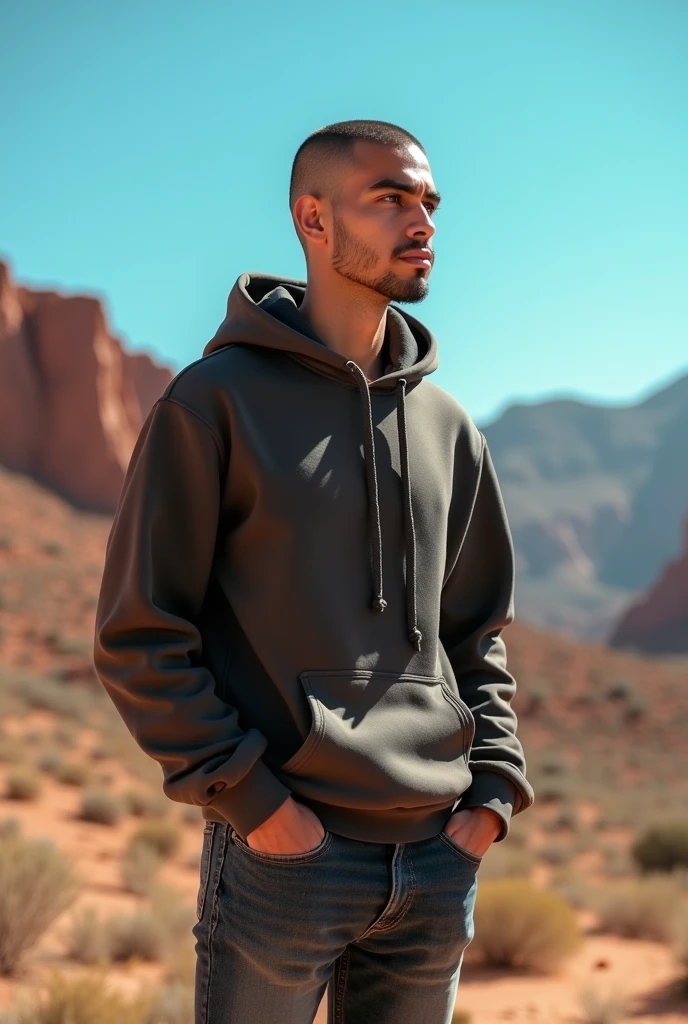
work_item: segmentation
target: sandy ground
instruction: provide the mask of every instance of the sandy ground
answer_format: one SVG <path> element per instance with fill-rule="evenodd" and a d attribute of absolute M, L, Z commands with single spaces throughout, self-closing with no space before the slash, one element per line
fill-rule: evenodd
<path fill-rule="evenodd" d="M 583 1021 L 577 997 L 585 984 L 603 993 L 613 992 L 628 999 L 629 1013 L 620 1019 L 646 1024 L 685 1024 L 688 1020 L 688 997 L 682 1000 L 675 995 L 675 984 L 679 973 L 671 950 L 659 943 L 588 934 L 583 947 L 557 974 L 539 977 L 517 972 L 488 970 L 464 962 L 456 1007 L 469 1012 L 471 1024 L 493 1024 L 504 1021 L 550 1024 Z M 83 888 L 76 904 L 58 919 L 36 949 L 28 955 L 18 978 L 0 980 L 0 1007 L 8 1007 L 16 993 L 35 987 L 50 966 L 79 970 L 65 958 L 63 941 L 72 913 L 84 904 L 93 905 L 108 913 L 134 909 L 138 900 L 124 891 L 119 878 L 119 859 L 131 833 L 141 820 L 127 817 L 114 828 L 81 821 L 76 817 L 81 795 L 79 787 L 61 785 L 43 774 L 43 792 L 36 803 L 0 798 L 0 819 L 16 817 L 27 836 L 48 836 L 77 863 Z M 162 867 L 161 879 L 176 888 L 188 903 L 195 905 L 203 822 L 178 822 L 184 838 L 180 853 Z M 128 989 L 161 981 L 161 966 L 135 963 L 111 968 L 113 982 Z M 7 718 L 5 732 L 18 736 L 54 727 L 54 720 L 47 713 L 35 712 L 21 719 Z M 116 762 L 98 761 L 97 770 L 110 773 L 114 790 L 132 787 L 132 780 Z M 96 737 L 88 730 L 83 730 L 72 754 L 75 761 L 84 756 Z M 591 932 L 595 920 L 588 911 L 578 911 L 583 929 Z M 315 1022 L 326 1024 L 326 1004 L 324 999 Z M 594 857 L 582 854 L 578 866 L 594 865 Z M 546 871 L 539 867 L 533 880 L 545 881 Z M 593 808 L 581 806 L 581 815 L 590 817 Z M 0 765 L 0 777 L 4 778 L 10 766 Z"/>

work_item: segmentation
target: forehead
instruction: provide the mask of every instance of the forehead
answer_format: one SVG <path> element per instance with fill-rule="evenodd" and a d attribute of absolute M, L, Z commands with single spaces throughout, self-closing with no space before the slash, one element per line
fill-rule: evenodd
<path fill-rule="evenodd" d="M 427 157 L 415 143 L 409 143 L 399 147 L 395 147 L 365 140 L 358 140 L 354 146 L 354 165 L 347 183 L 352 190 L 357 191 L 369 185 L 377 179 L 390 178 L 405 180 L 414 185 L 421 183 L 434 189 L 434 182 Z"/>

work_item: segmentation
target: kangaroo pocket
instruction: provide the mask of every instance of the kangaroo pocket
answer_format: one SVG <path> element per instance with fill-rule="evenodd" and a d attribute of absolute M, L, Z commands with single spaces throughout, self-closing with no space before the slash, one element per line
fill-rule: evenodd
<path fill-rule="evenodd" d="M 468 757 L 476 725 L 469 708 L 449 687 L 444 678 L 373 671 L 346 670 L 342 671 L 305 671 L 299 676 L 313 715 L 310 730 L 302 745 L 279 769 L 286 783 L 299 795 L 339 806 L 374 809 L 448 805 L 471 785 Z"/>

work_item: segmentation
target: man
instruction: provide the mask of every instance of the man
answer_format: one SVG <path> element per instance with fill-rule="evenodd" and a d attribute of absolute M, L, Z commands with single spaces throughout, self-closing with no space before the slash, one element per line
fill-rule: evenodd
<path fill-rule="evenodd" d="M 226 318 L 200 358 L 179 373 L 153 408 L 137 440 L 110 536 L 97 615 L 95 661 L 100 678 L 139 745 L 163 767 L 165 793 L 174 800 L 200 805 L 206 820 L 198 892 L 196 1024 L 311 1024 L 327 985 L 330 1024 L 427 1024 L 450 1022 L 464 951 L 472 937 L 478 866 L 490 845 L 507 837 L 511 817 L 534 803 L 511 703 L 515 690 L 500 632 L 513 619 L 514 557 L 507 519 L 486 441 L 460 403 L 425 379 L 437 366 L 436 341 L 428 329 L 392 302 L 419 303 L 428 292 L 438 195 L 425 152 L 413 135 L 385 121 L 349 121 L 316 130 L 299 148 L 292 169 L 289 206 L 307 263 L 307 282 L 244 272 L 230 291 Z"/>

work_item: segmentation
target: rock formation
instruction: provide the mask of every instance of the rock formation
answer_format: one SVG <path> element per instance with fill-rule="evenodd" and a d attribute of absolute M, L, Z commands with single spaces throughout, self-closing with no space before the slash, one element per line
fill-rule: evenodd
<path fill-rule="evenodd" d="M 149 409 L 172 377 L 172 370 L 158 365 L 145 354 L 129 354 L 110 333 L 102 304 L 96 297 L 64 296 L 56 292 L 30 289 L 13 283 L 8 265 L 0 261 L 0 462 L 10 469 L 27 474 L 80 507 L 103 512 L 113 512 L 136 438 Z"/>
<path fill-rule="evenodd" d="M 631 648 L 648 653 L 679 653 L 688 652 L 688 519 L 685 528 L 685 541 L 683 553 L 677 559 L 666 566 L 657 581 L 640 600 L 634 603 L 623 616 L 610 637 L 610 644 L 615 647 Z"/>

